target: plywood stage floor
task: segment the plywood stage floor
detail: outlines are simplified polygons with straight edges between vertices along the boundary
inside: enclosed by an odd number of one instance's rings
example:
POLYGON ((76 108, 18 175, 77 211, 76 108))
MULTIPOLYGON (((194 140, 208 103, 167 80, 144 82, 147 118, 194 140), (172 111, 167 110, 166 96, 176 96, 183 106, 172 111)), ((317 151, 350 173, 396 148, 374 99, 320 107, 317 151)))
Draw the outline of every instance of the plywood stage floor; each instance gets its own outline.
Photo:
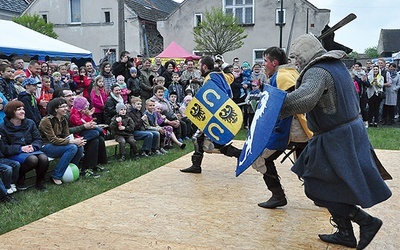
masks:
MULTIPOLYGON (((190 154, 179 159, 121 186, 58 212, 25 226, 0 236, 0 249, 164 249, 168 250, 179 249, 280 249, 288 250, 295 249, 347 249, 336 245, 330 245, 319 240, 317 234, 335 231, 329 223, 329 215, 325 209, 317 207, 304 195, 301 183, 290 170, 291 163, 287 161, 282 164, 277 164, 288 199, 288 205, 279 209, 269 210, 258 207, 257 203, 264 201, 270 196, 260 174, 250 168, 239 177, 234 177, 235 159, 215 154, 205 154, 202 174, 182 174, 179 169, 190 165, 190 154)), ((381 218, 385 223, 368 249, 400 250, 400 205, 399 186, 400 182, 399 159, 399 152, 377 150, 378 155, 395 180, 387 182, 394 195, 387 201, 367 211, 381 218)))

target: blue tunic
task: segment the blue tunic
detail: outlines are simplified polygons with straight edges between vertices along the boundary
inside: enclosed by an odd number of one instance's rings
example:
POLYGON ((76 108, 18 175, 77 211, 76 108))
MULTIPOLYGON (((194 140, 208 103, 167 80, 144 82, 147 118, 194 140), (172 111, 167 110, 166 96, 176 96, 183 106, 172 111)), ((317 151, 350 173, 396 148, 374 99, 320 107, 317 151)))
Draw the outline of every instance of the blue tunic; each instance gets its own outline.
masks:
POLYGON ((391 192, 379 174, 376 164, 371 152, 372 148, 363 122, 359 117, 359 101, 351 78, 344 64, 339 60, 317 62, 313 67, 319 67, 328 71, 334 79, 337 95, 337 108, 338 112, 334 114, 326 114, 316 107, 307 114, 308 127, 315 133, 291 170, 304 179, 305 193, 310 199, 314 197, 322 200, 359 205, 365 208, 370 207, 387 199, 391 196, 391 192))

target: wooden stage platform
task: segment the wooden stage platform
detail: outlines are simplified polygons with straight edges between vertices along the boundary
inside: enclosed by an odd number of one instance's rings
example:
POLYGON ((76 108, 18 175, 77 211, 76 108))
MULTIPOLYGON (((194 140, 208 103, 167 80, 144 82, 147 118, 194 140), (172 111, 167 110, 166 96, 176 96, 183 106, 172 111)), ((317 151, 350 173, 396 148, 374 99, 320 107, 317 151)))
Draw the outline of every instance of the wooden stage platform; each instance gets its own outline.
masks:
MULTIPOLYGON (((190 165, 190 154, 121 186, 58 212, 25 226, 0 236, 0 249, 163 249, 167 250, 182 249, 280 249, 284 250, 299 249, 347 249, 343 247, 325 243, 318 239, 318 233, 329 233, 335 230, 329 223, 329 215, 326 209, 315 206, 304 194, 302 184, 290 170, 291 163, 287 161, 282 164, 277 164, 288 199, 288 205, 279 209, 269 210, 258 207, 257 203, 267 200, 271 194, 267 191, 261 175, 250 168, 238 177, 234 177, 235 159, 215 154, 205 154, 202 174, 182 174, 179 169, 190 165)), ((382 228, 367 249, 376 249, 395 250, 400 249, 400 198, 399 194, 400 176, 399 165, 400 153, 396 151, 387 151, 377 150, 377 154, 395 180, 387 181, 394 195, 387 201, 367 210, 372 214, 382 219, 384 223, 382 228)))

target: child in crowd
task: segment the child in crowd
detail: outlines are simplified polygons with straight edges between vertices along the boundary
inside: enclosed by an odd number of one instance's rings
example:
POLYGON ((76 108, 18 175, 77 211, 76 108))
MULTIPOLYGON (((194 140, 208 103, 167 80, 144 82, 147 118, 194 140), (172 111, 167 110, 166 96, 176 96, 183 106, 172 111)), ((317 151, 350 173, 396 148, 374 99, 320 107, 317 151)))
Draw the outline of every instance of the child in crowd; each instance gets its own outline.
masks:
POLYGON ((59 71, 61 75, 61 81, 63 82, 63 86, 66 85, 70 86, 67 88, 70 89, 74 91, 74 83, 72 78, 68 70, 66 65, 65 64, 61 64, 60 66, 59 64, 59 71))
POLYGON ((4 94, 0 92, 0 123, 2 123, 4 119, 5 115, 4 108, 5 106, 8 102, 7 98, 3 95, 4 94))
POLYGON ((25 117, 30 119, 34 121, 37 126, 38 126, 42 117, 37 103, 35 95, 37 87, 37 84, 36 79, 32 78, 26 78, 23 82, 23 86, 25 87, 26 91, 22 92, 18 95, 18 100, 22 102, 24 105, 25 113, 25 117))
POLYGON ((172 142, 176 143, 181 149, 184 149, 186 146, 186 144, 179 141, 178 140, 173 131, 173 127, 169 125, 165 125, 168 120, 167 120, 166 116, 161 114, 161 106, 157 101, 155 104, 155 112, 156 120, 157 124, 163 128, 165 132, 165 138, 164 145, 170 145, 171 147, 172 142))
POLYGON ((49 76, 47 75, 43 75, 42 78, 42 87, 40 92, 40 96, 36 99, 39 106, 40 114, 41 112, 42 117, 46 116, 46 107, 48 102, 52 99, 54 90, 51 87, 51 80, 49 76))
MULTIPOLYGON (((86 98, 81 96, 77 96, 74 100, 73 106, 70 112, 70 127, 74 127, 82 125, 86 123, 94 121, 92 116, 94 112, 94 108, 90 109, 89 108, 90 105, 86 98)), ((102 129, 98 127, 95 128, 82 130, 79 134, 76 134, 73 136, 78 137, 82 137, 88 141, 92 140, 93 138, 97 138, 99 135, 104 136, 104 133, 102 129)))
POLYGON ((249 63, 245 61, 242 65, 242 88, 239 90, 241 91, 240 98, 244 97, 248 92, 248 88, 250 87, 251 83, 251 75, 252 71, 249 63))
POLYGON ((86 97, 84 98, 89 99, 89 90, 91 83, 91 78, 87 76, 87 71, 85 67, 83 65, 79 70, 79 75, 77 75, 73 76, 73 80, 75 85, 73 91, 80 92, 80 93, 83 92, 83 97, 86 97))
POLYGON ((0 137, 0 170, 1 178, 0 178, 3 182, 4 186, 7 190, 7 194, 11 194, 15 192, 17 192, 16 183, 18 179, 19 175, 20 163, 17 161, 12 160, 4 157, 5 147, 3 142, 1 139, 1 135, 0 137))
POLYGON ((172 81, 168 87, 168 89, 169 93, 173 93, 172 92, 176 93, 177 97, 177 102, 180 103, 182 102, 184 97, 183 88, 180 82, 180 78, 179 74, 174 72, 173 74, 172 72, 172 81))
POLYGON ((155 111, 155 101, 154 101, 150 99, 146 100, 146 109, 142 118, 144 122, 145 129, 148 130, 158 131, 160 135, 161 139, 160 137, 160 143, 159 148, 154 149, 153 147, 151 152, 150 155, 161 155, 167 153, 167 152, 168 151, 163 148, 165 144, 161 142, 162 141, 164 141, 165 135, 165 131, 162 127, 158 125, 157 121, 157 117, 155 111))
POLYGON ((137 140, 143 140, 142 151, 141 156, 148 157, 151 152, 156 150, 156 149, 160 148, 160 133, 155 130, 149 130, 151 129, 146 130, 144 120, 148 118, 141 112, 142 106, 142 101, 140 97, 135 97, 135 96, 131 98, 131 105, 129 108, 127 115, 134 121, 135 127, 133 134, 137 140))
POLYGON ((96 118, 96 122, 99 124, 103 124, 105 123, 104 116, 104 106, 108 96, 105 88, 104 77, 99 75, 95 79, 93 87, 91 91, 90 97, 91 103, 94 109, 93 117, 96 118))
POLYGON ((51 75, 53 76, 53 80, 51 88, 52 88, 56 91, 57 90, 66 89, 70 89, 70 85, 61 80, 61 73, 59 72, 55 72, 51 75))
POLYGON ((136 141, 133 134, 135 126, 134 121, 130 117, 126 115, 127 111, 125 104, 119 103, 116 106, 116 110, 118 114, 114 116, 111 120, 110 127, 111 131, 115 134, 115 140, 119 143, 120 155, 119 162, 125 161, 125 147, 127 141, 130 146, 130 157, 136 157, 138 156, 136 144, 136 141))
POLYGON ((130 69, 130 73, 131 77, 128 79, 127 83, 127 87, 130 91, 129 97, 134 97, 132 96, 139 97, 141 94, 141 85, 139 77, 137 77, 137 70, 135 67, 131 67, 130 69))
POLYGON ((25 72, 22 70, 16 70, 14 73, 14 86, 17 94, 21 93, 21 92, 25 91, 25 89, 22 85, 23 80, 26 78, 25 72))
POLYGON ((158 85, 163 86, 164 90, 164 98, 168 100, 169 92, 169 91, 165 86, 164 88, 165 81, 165 77, 161 76, 159 76, 155 78, 155 82, 157 86, 158 85))
POLYGON ((169 102, 173 110, 173 111, 179 120, 181 124, 181 128, 182 138, 186 139, 184 140, 188 140, 190 139, 189 137, 191 134, 191 130, 192 122, 186 117, 182 116, 182 114, 180 110, 181 106, 181 104, 177 102, 178 96, 175 92, 171 92, 169 98, 169 102))
POLYGON ((116 79, 117 79, 117 85, 120 87, 121 91, 121 95, 125 104, 128 102, 128 95, 132 92, 127 88, 127 84, 125 82, 125 77, 121 75, 118 75, 116 79))
POLYGON ((256 109, 260 99, 261 93, 260 87, 261 85, 260 80, 254 80, 251 84, 252 89, 250 91, 247 96, 245 100, 246 105, 247 103, 246 111, 248 115, 248 128, 252 127, 251 126, 252 121, 254 117, 256 109))

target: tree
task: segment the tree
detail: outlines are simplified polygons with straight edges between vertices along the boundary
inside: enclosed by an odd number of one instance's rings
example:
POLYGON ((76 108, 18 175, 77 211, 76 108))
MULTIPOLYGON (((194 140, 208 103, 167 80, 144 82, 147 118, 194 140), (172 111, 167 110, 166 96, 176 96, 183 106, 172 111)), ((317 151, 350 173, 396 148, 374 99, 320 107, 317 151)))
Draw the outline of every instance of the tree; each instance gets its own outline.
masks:
POLYGON ((348 57, 352 59, 359 59, 360 57, 361 56, 357 53, 359 52, 353 51, 352 52, 348 54, 348 57))
POLYGON ((54 28, 54 24, 50 23, 46 23, 46 21, 40 16, 36 14, 32 15, 25 15, 13 18, 12 21, 31 29, 40 33, 56 39, 59 36, 55 33, 54 28))
POLYGON ((196 45, 194 49, 213 54, 223 54, 226 52, 235 50, 241 47, 244 43, 242 40, 248 36, 244 33, 245 29, 238 25, 237 21, 233 15, 224 13, 221 8, 212 7, 211 11, 206 11, 204 20, 196 27, 194 28, 193 32, 196 45))
POLYGON ((378 58, 379 56, 379 55, 377 51, 377 46, 373 46, 375 47, 370 47, 366 48, 364 52, 367 57, 370 58, 378 58))

